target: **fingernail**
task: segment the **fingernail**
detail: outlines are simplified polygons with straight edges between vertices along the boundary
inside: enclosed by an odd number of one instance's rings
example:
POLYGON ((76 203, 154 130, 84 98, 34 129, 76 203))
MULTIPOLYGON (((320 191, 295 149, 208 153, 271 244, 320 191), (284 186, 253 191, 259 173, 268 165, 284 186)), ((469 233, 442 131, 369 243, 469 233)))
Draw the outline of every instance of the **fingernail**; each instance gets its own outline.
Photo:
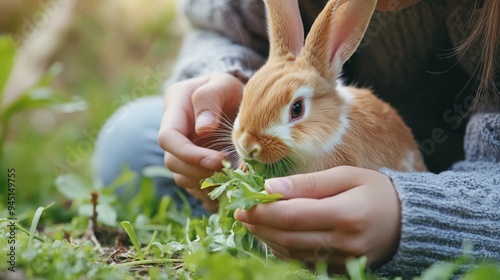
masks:
POLYGON ((215 116, 213 112, 208 110, 201 112, 196 119, 196 123, 195 127, 196 131, 199 131, 200 129, 207 128, 214 124, 215 118, 215 116))
POLYGON ((240 209, 236 209, 234 213, 234 217, 235 219, 240 221, 244 221, 246 217, 245 211, 244 211, 240 209))
POLYGON ((202 167, 209 170, 215 170, 215 167, 213 161, 208 158, 205 158, 200 161, 201 168, 202 167))
POLYGON ((265 181, 265 187, 269 194, 270 193, 279 193, 285 195, 289 194, 291 192, 292 188, 292 184, 290 180, 286 178, 281 178, 277 179, 269 179, 265 181))
POLYGON ((200 166, 206 169, 214 171, 220 168, 222 160, 218 157, 210 156, 210 157, 202 159, 200 162, 200 166))

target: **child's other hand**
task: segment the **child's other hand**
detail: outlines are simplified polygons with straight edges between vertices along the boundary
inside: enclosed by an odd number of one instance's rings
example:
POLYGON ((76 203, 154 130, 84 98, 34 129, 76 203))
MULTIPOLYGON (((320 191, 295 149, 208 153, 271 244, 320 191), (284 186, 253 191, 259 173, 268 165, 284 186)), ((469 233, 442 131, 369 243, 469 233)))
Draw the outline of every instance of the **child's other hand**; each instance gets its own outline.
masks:
POLYGON ((204 207, 210 211, 216 211, 218 207, 217 202, 210 200, 206 191, 200 191, 200 180, 211 176, 214 171, 222 167, 221 162, 225 155, 221 152, 209 148, 210 143, 221 129, 221 115, 232 120, 236 117, 244 85, 236 78, 229 74, 213 74, 206 76, 194 78, 176 83, 168 88, 164 100, 164 111, 158 139, 160 145, 165 151, 165 164, 168 169, 173 172, 176 184, 184 188, 192 195, 203 202, 204 207))
POLYGON ((297 259, 312 264, 324 260, 328 262, 330 270, 334 272, 343 272, 345 268, 345 259, 350 256, 367 256, 368 265, 373 267, 386 261, 394 254, 399 242, 400 234, 400 208, 398 196, 389 178, 376 171, 353 167, 343 166, 319 172, 266 180, 266 189, 271 193, 282 193, 286 200, 259 205, 247 211, 237 211, 234 216, 244 223, 248 230, 271 247, 275 255, 283 259, 297 259))

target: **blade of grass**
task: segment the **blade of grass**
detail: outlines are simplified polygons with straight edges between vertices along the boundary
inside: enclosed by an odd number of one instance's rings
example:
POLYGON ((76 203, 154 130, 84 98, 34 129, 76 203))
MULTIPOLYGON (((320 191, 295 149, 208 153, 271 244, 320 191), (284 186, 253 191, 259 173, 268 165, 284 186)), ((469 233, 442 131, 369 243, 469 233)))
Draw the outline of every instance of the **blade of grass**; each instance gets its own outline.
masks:
POLYGON ((167 196, 163 196, 161 199, 161 200, 157 209, 158 209, 156 214, 151 220, 156 223, 163 224, 164 224, 167 219, 168 214, 168 208, 172 200, 171 197, 167 196))
POLYGON ((195 251, 189 235, 190 231, 190 224, 191 222, 189 216, 186 220, 185 232, 184 232, 186 244, 188 249, 189 254, 193 254, 195 251))
POLYGON ((39 221, 42 214, 44 210, 49 208, 56 202, 53 202, 48 205, 49 206, 43 207, 38 207, 38 209, 36 211, 32 221, 29 233, 28 246, 31 247, 33 239, 35 236, 35 232, 39 221))
POLYGON ((154 230, 153 235, 145 250, 144 249, 144 253, 142 254, 146 255, 149 251, 150 250, 153 243, 154 242, 158 232, 156 230, 155 232, 154 230))
POLYGON ((144 255, 141 248, 140 244, 134 229, 132 225, 129 221, 123 221, 120 223, 121 225, 128 235, 133 245, 137 252, 139 259, 142 260, 144 259, 144 255))
POLYGON ((143 265, 155 264, 174 263, 180 263, 184 262, 184 259, 156 259, 148 260, 150 259, 146 260, 143 260, 127 262, 113 265, 113 266, 118 267, 130 266, 143 265))
MULTIPOLYGON (((30 235, 30 232, 19 224, 20 223, 16 223, 16 228, 20 230, 20 231, 24 233, 28 236, 30 235)), ((40 237, 36 236, 33 237, 33 238, 38 240, 42 242, 44 242, 44 239, 40 237)), ((6 218, 0 218, 0 222, 8 221, 8 219, 6 218)))

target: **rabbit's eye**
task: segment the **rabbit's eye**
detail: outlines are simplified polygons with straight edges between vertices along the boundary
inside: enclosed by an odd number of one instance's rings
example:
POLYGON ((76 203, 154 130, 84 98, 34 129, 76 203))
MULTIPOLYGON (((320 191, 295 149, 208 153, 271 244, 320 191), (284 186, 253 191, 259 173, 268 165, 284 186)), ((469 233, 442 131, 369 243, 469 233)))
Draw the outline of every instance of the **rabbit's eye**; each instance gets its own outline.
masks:
POLYGON ((293 103, 292 104, 290 108, 290 120, 292 121, 298 119, 303 116, 304 110, 304 100, 302 99, 298 99, 300 100, 297 100, 293 103))

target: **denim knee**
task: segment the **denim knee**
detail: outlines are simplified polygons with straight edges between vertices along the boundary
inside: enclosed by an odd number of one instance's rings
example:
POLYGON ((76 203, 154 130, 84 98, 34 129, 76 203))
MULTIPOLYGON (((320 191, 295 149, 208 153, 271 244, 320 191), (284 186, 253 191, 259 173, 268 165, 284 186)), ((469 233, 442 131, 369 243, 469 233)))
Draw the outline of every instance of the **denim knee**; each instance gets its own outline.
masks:
MULTIPOLYGON (((138 99, 123 106, 114 113, 107 121, 101 129, 95 147, 93 158, 93 171, 95 179, 99 181, 105 186, 109 185, 119 176, 124 168, 128 168, 135 172, 139 175, 134 185, 138 188, 141 177, 142 171, 145 167, 155 165, 164 166, 164 152, 159 146, 157 142, 157 138, 163 112, 163 105, 162 96, 152 96, 138 99)), ((204 212, 199 202, 184 192, 184 190, 176 186, 173 179, 161 177, 152 179, 154 180, 156 194, 159 196, 167 195, 173 197, 176 202, 181 203, 181 200, 177 193, 180 192, 187 197, 189 202, 195 213, 200 213, 204 212)))

